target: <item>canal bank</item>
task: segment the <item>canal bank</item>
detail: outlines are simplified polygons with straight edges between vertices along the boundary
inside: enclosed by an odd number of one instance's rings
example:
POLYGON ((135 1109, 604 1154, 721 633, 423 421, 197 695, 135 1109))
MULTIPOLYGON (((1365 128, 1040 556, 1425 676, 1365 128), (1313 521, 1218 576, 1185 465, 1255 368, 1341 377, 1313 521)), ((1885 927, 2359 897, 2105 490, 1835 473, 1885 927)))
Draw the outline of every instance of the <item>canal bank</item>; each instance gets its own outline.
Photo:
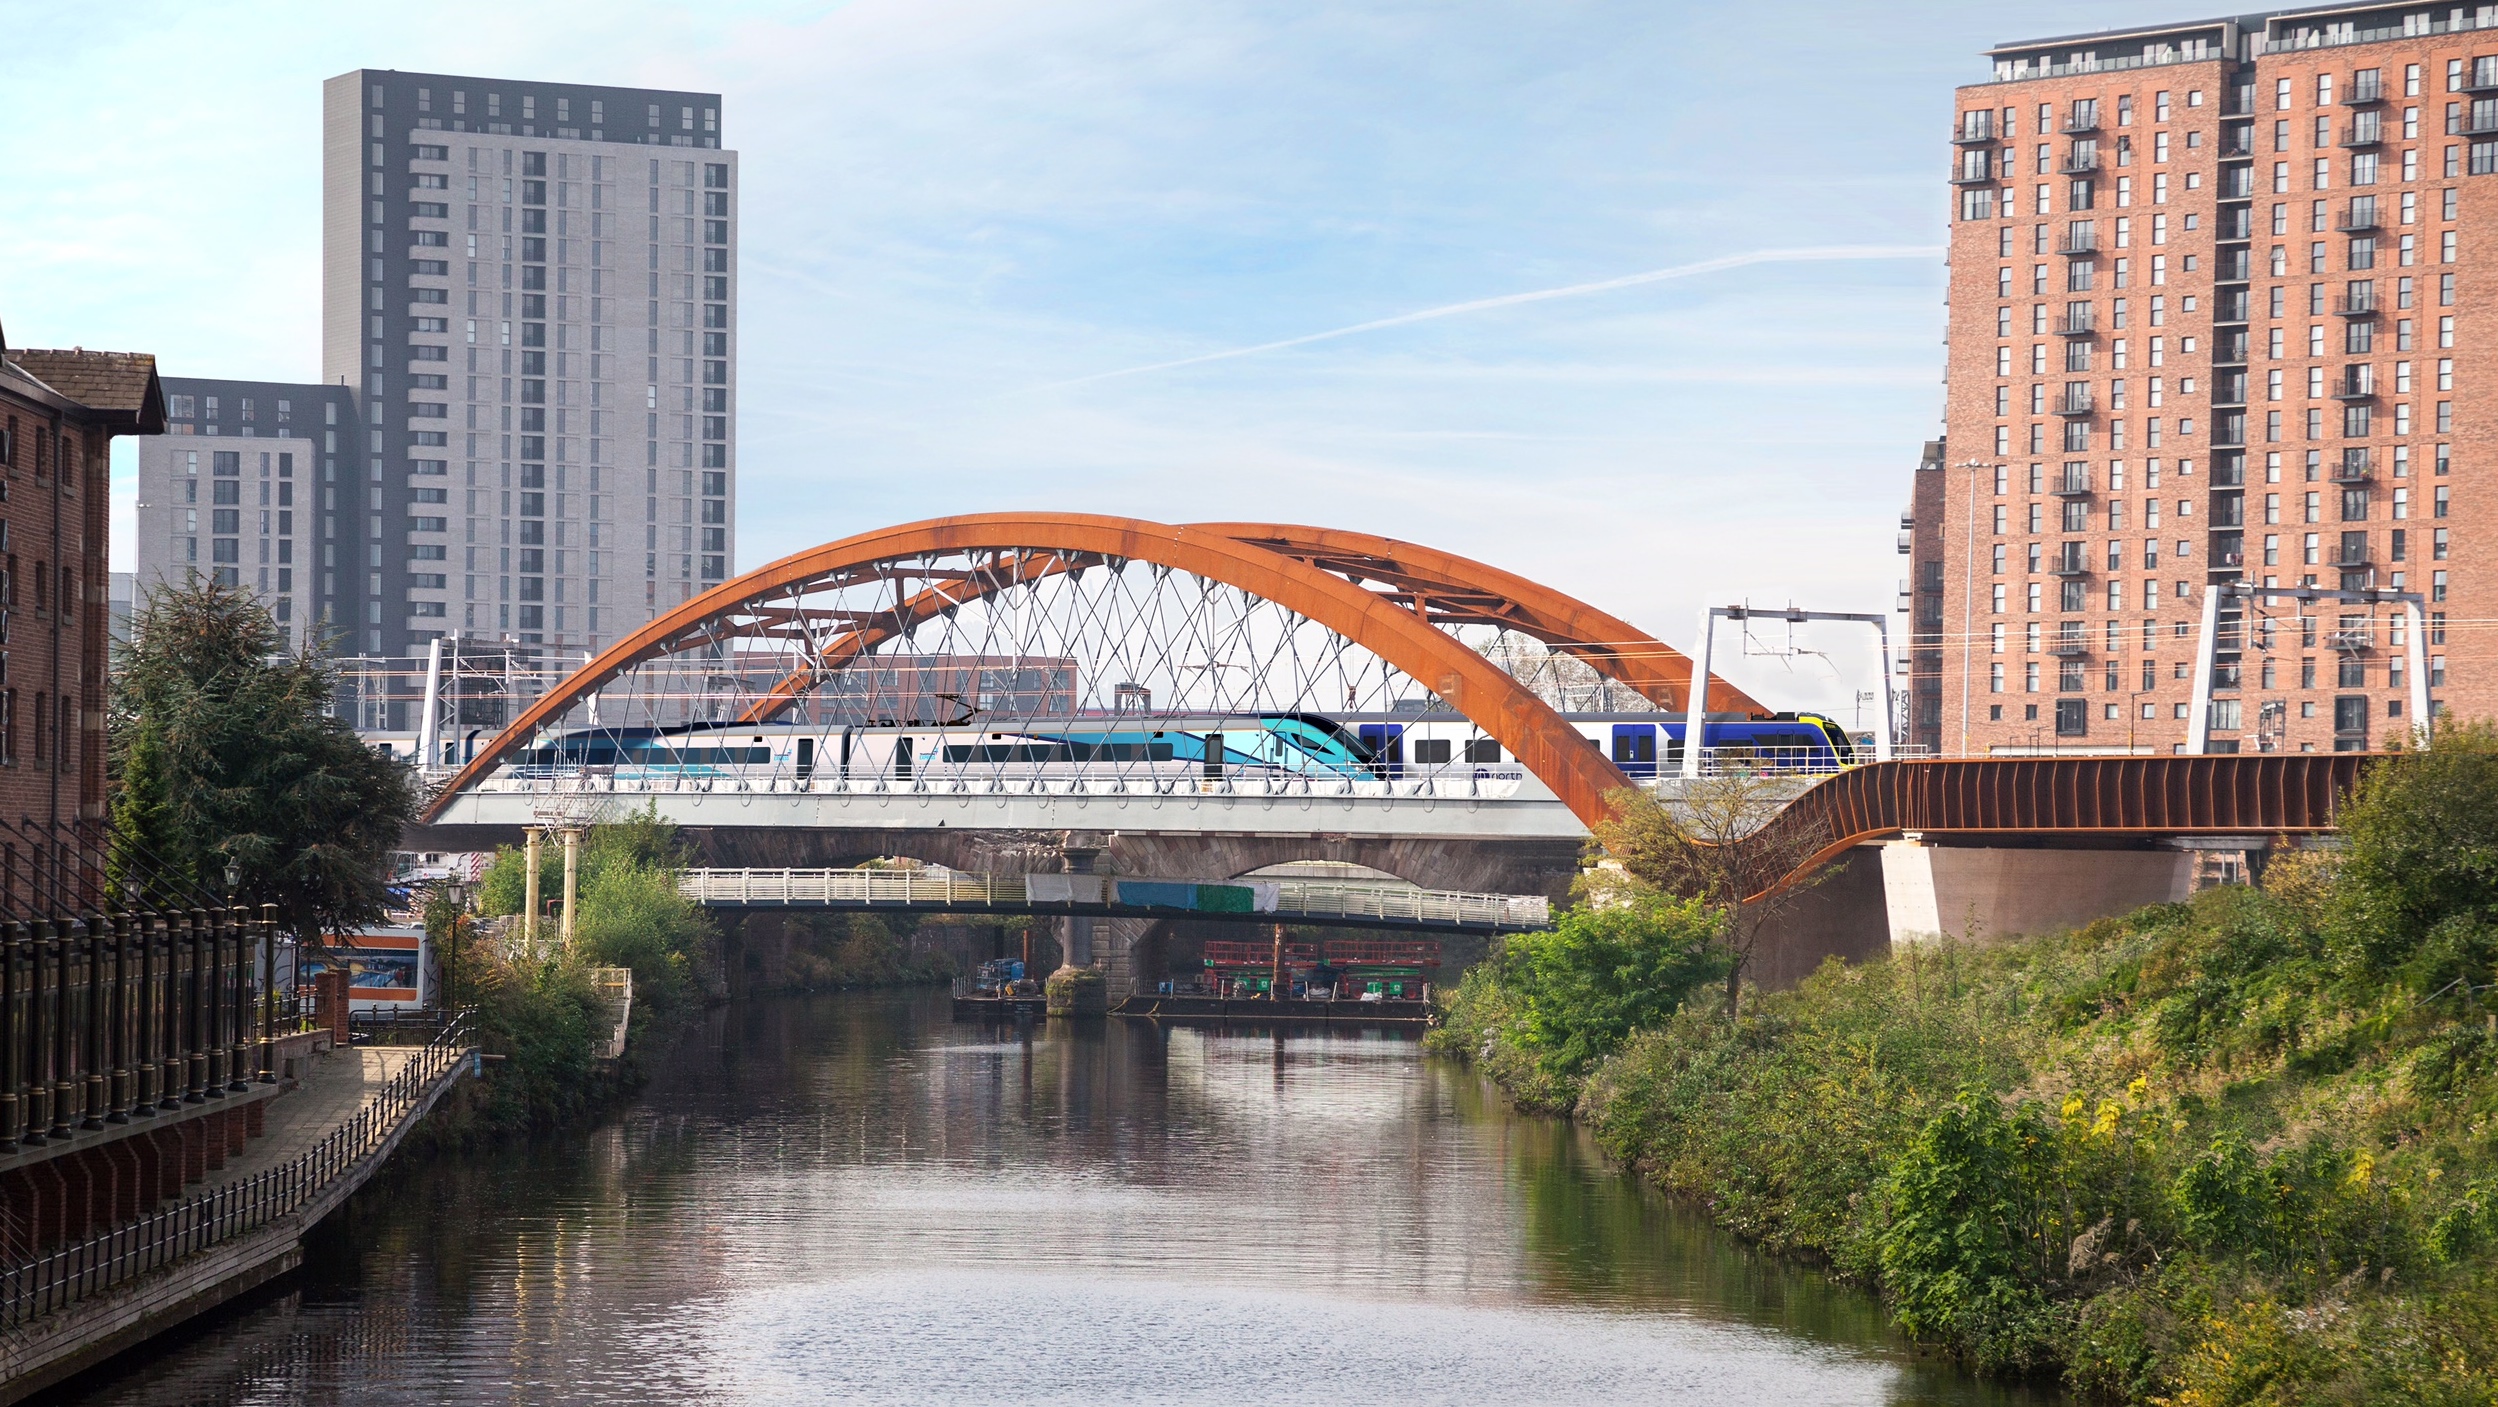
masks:
POLYGON ((1177 1029, 1132 1021, 1001 1029, 954 1025, 945 992, 882 992, 748 1002, 712 1012, 618 1115, 590 1129, 398 1168, 334 1222, 301 1272, 150 1365, 79 1385, 87 1403, 760 1402, 1538 1400, 2006 1403, 2037 1400, 1961 1378, 1905 1353, 1870 1298, 1756 1254, 1614 1173, 1568 1125, 1512 1113, 1473 1075, 1392 1032, 1177 1029))

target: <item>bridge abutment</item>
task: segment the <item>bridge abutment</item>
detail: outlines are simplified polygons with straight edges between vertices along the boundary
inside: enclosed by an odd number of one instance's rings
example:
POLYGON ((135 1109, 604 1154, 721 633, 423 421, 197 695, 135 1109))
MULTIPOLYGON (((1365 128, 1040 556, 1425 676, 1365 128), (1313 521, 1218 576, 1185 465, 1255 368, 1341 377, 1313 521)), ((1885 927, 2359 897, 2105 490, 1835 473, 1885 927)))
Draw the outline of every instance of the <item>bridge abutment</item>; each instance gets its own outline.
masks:
POLYGON ((2186 900, 2195 890, 2198 858, 2191 852, 2170 848, 2079 849, 2005 848, 1928 844, 1913 838, 1884 843, 1880 848, 1889 942, 1895 946, 1947 936, 1972 941, 2056 932, 2151 905, 2186 900))

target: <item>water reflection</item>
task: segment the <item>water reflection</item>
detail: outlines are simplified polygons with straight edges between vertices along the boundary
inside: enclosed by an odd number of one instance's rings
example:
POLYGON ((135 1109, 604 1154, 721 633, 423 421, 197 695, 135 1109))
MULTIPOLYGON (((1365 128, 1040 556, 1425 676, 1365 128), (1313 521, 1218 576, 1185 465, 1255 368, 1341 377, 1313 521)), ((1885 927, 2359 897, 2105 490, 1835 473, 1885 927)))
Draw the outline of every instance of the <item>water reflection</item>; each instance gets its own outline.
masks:
POLYGON ((1745 1249, 1609 1171, 1568 1125, 1510 1115, 1472 1076, 1385 1032, 1314 1035, 1107 1025, 1079 1032, 954 1027, 941 996, 849 996, 762 1003, 717 1014, 630 1112, 593 1132, 475 1161, 414 1169, 362 1198, 292 1287, 86 1394, 95 1403, 1412 1402, 1547 1401, 2030 1402, 1903 1358, 1868 1300, 1745 1249))

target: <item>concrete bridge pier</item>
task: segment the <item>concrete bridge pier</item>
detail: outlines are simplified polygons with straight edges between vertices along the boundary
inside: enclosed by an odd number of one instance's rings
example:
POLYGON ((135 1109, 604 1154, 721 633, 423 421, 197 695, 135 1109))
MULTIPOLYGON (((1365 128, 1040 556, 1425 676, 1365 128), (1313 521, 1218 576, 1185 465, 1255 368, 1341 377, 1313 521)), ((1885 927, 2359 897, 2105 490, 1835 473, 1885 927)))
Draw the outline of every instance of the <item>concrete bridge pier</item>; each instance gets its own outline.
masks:
POLYGON ((2155 904, 2183 901, 2195 891, 2198 866, 2195 851, 2168 846, 2109 849, 2021 849, 1929 844, 1912 834, 1879 847, 1889 941, 1895 946, 1949 936, 1967 941, 2051 933, 2155 904))
POLYGON ((2210 885, 2258 879, 2273 840, 2264 836, 2204 836, 2133 842, 2101 848, 2025 847, 1940 843, 1919 834, 1851 849, 1758 935, 1750 979, 1770 990, 1794 987, 1831 956, 1853 964, 1908 946, 1945 940, 1984 943, 2062 931, 2157 904, 2179 902, 2210 885))
MULTIPOLYGON (((1047 978, 1044 986, 1047 1015, 1055 1017, 1082 1017, 1106 1014, 1109 1002, 1107 976, 1096 963, 1094 936, 1095 918, 1071 915, 1060 920, 1062 965, 1047 978)), ((1092 874, 1108 837, 1071 833, 1063 850, 1067 874, 1092 874)))

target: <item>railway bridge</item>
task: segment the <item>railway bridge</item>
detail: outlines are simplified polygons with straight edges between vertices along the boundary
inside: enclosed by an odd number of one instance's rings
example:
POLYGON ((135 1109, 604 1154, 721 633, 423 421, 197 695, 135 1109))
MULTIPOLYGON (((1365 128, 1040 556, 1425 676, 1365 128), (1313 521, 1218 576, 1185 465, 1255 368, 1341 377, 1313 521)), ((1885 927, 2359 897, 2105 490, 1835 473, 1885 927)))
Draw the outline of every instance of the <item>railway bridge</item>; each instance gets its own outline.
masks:
MULTIPOLYGON (((1630 787, 1672 796, 1679 782, 1619 744, 1623 719, 1769 717, 1768 708, 1621 618, 1495 567, 1417 545, 1344 530, 1262 523, 1175 525, 1075 514, 992 514, 931 520, 848 537, 771 563, 657 617, 530 705, 484 747, 452 765, 432 726, 420 748, 434 786, 411 846, 467 850, 648 808, 688 831, 707 866, 792 870, 902 855, 974 875, 1048 870, 1239 878, 1319 860, 1436 890, 1564 896, 1590 833, 1630 787), (1365 765, 1329 761, 1318 727, 1364 744, 1365 765)), ((1773 979, 1980 916, 1991 933, 2037 930, 2180 894, 2191 882, 2198 847, 2245 851, 2324 831, 2362 761, 2353 755, 2132 756, 1899 760, 1802 772, 1773 829, 1811 828, 1812 865, 1844 868, 1805 900, 1763 974, 1773 979)), ((1126 979, 1145 921, 1067 919, 1079 960, 1096 925, 1113 985, 1126 979)), ((1760 765, 1749 751, 1710 764, 1760 765)))

